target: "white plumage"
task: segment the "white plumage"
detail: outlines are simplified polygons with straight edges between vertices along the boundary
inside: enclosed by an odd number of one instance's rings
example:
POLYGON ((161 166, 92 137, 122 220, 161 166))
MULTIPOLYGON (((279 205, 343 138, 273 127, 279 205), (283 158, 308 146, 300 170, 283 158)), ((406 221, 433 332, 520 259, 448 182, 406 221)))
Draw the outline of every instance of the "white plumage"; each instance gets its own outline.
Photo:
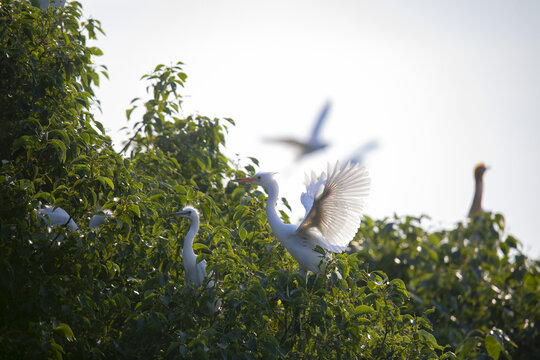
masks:
MULTIPOLYGON (((47 225, 51 228, 57 226, 65 226, 72 231, 79 231, 79 227, 73 219, 64 209, 60 207, 55 207, 49 206, 42 209, 36 210, 37 215, 41 218, 46 221, 47 225)), ((97 229, 104 224, 106 219, 112 217, 111 212, 106 211, 101 214, 97 214, 92 217, 89 222, 89 227, 93 229, 97 229)))
POLYGON ((366 198, 369 192, 370 182, 369 175, 365 169, 348 163, 341 170, 338 162, 333 168, 328 165, 327 173, 322 173, 318 178, 313 172, 310 179, 306 175, 306 191, 301 196, 301 201, 306 210, 305 219, 297 226, 283 223, 277 214, 276 207, 279 191, 278 185, 274 178, 272 173, 258 173, 251 177, 233 180, 242 183, 251 183, 263 186, 268 194, 268 198, 266 208, 268 221, 277 238, 298 262, 302 271, 310 270, 315 273, 319 271, 319 266, 323 258, 320 253, 314 250, 317 245, 332 252, 342 252, 353 238, 360 224, 366 198))
POLYGON ((72 231, 79 231, 78 226, 68 213, 61 207, 45 207, 47 208, 40 209, 36 211, 39 217, 45 220, 49 227, 62 226, 66 226, 72 231))
POLYGON ((97 229, 102 225, 104 224, 107 218, 111 218, 112 216, 111 212, 109 211, 105 211, 101 213, 93 215, 89 222, 88 227, 92 229, 97 229))
POLYGON ((207 275, 206 270, 206 261, 204 260, 198 263, 196 261, 197 257, 193 250, 193 241, 199 229, 199 214, 197 210, 190 206, 186 206, 181 211, 173 213, 171 215, 183 217, 191 220, 191 224, 184 240, 182 255, 185 272, 185 278, 186 282, 193 284, 198 287, 202 284, 207 275))

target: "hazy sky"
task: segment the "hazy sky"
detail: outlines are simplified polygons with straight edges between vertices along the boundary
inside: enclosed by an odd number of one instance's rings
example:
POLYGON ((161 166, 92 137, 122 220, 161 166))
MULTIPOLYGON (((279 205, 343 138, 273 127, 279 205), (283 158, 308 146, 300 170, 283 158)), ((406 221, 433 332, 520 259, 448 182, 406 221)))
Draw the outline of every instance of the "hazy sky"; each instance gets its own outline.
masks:
POLYGON ((531 256, 540 257, 540 243, 534 222, 540 214, 540 2, 535 0, 518 2, 478 0, 446 1, 271 1, 120 1, 82 0, 85 16, 100 20, 106 33, 96 44, 106 54, 96 61, 109 67, 110 82, 104 79, 97 94, 102 102, 103 113, 97 116, 113 137, 118 149, 124 136, 116 130, 126 125, 125 110, 134 97, 144 97, 146 85, 138 79, 159 64, 172 64, 182 60, 188 79, 185 91, 184 113, 233 118, 238 126, 231 128, 226 152, 231 158, 253 156, 260 160, 262 170, 279 172, 281 192, 293 206, 293 218, 304 213, 299 200, 305 171, 324 171, 326 162, 346 159, 358 147, 373 139, 379 140, 380 147, 368 155, 366 164, 372 176, 372 189, 367 214, 376 218, 394 215, 429 215, 435 223, 448 225, 465 218, 473 196, 473 167, 481 160, 492 168, 485 175, 484 208, 503 213, 506 217, 508 230, 525 244, 525 249, 531 256), (321 136, 333 144, 329 149, 300 163, 294 163, 295 151, 262 142, 262 137, 284 135, 307 137, 322 106, 327 99, 333 102, 321 136))

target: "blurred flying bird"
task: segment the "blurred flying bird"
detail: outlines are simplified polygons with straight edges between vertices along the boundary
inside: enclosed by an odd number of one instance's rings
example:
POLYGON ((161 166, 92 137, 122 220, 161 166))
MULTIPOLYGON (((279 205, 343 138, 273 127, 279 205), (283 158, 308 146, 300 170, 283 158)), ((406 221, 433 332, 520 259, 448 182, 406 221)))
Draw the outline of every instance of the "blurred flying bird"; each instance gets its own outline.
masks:
POLYGON ((267 139, 265 141, 278 142, 290 145, 296 147, 299 151, 298 155, 297 160, 301 159, 304 156, 322 149, 326 148, 328 144, 320 140, 320 133, 322 125, 324 121, 327 117, 330 107, 331 103, 328 101, 324 106, 319 116, 311 133, 310 137, 307 141, 303 141, 291 138, 275 138, 267 139))
POLYGON ((342 252, 353 238, 360 224, 366 198, 369 192, 370 180, 368 173, 365 169, 348 163, 341 170, 338 162, 333 169, 328 165, 327 173, 323 173, 318 177, 312 172, 311 177, 306 176, 306 192, 301 194, 301 201, 306 211, 305 216, 300 225, 284 224, 280 219, 276 211, 276 206, 279 190, 278 184, 273 177, 274 173, 262 172, 250 177, 231 180, 240 183, 250 183, 262 186, 268 194, 266 209, 268 221, 276 237, 285 247, 292 256, 299 263, 301 272, 305 275, 308 270, 316 273, 324 268, 325 259, 321 253, 315 250, 316 246, 334 252, 342 252), (324 264, 319 268, 322 260, 324 264))
POLYGON ((183 263, 185 271, 185 277, 186 281, 198 287, 203 283, 204 279, 207 275, 206 270, 206 261, 204 260, 198 263, 196 261, 197 257, 193 249, 193 241, 199 229, 199 213, 194 207, 186 206, 180 211, 172 213, 171 216, 178 216, 191 220, 191 224, 184 240, 182 255, 183 263))
POLYGON ((350 156, 348 161, 352 163, 359 164, 357 165, 361 166, 364 164, 364 159, 367 154, 368 153, 378 148, 379 144, 377 140, 372 140, 367 143, 357 148, 351 156, 350 156))
POLYGON ((475 187, 475 191, 471 207, 468 216, 472 217, 478 213, 483 211, 482 208, 483 183, 483 176, 485 172, 490 167, 486 167, 483 163, 478 163, 474 169, 475 187))

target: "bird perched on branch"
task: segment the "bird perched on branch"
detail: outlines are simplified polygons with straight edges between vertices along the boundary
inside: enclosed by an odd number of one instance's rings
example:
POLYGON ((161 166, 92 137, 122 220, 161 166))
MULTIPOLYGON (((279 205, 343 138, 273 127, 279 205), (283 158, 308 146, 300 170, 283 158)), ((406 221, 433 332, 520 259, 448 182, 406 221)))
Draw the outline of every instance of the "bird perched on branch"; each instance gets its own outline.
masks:
POLYGON ((193 249, 193 241, 199 229, 199 224, 200 224, 198 211, 193 206, 186 206, 180 211, 172 213, 171 216, 178 216, 191 220, 190 228, 189 229, 184 240, 182 255, 183 263, 185 271, 185 281, 199 287, 202 283, 207 275, 206 270, 206 261, 204 260, 198 263, 196 261, 197 257, 193 249))
MULTIPOLYGON (((65 226, 72 231, 80 231, 78 226, 69 213, 67 213, 64 209, 60 207, 55 207, 49 206, 42 209, 35 210, 39 217, 46 221, 49 227, 61 226, 65 226)), ((104 223, 106 219, 112 216, 110 212, 105 211, 99 214, 95 214, 90 220, 88 226, 92 229, 96 229, 100 227, 104 223)))
POLYGON ((322 142, 320 139, 320 133, 322 125, 324 121, 327 117, 330 107, 330 102, 327 102, 323 108, 319 116, 311 133, 310 137, 307 141, 303 141, 292 138, 275 138, 265 139, 268 141, 274 142, 278 142, 296 147, 299 151, 298 160, 304 156, 319 150, 323 149, 328 146, 328 143, 322 142))
POLYGON ((66 226, 69 230, 74 231, 80 231, 77 225, 70 215, 61 207, 47 207, 42 209, 36 210, 36 212, 40 218, 44 219, 49 227, 62 226, 66 226))
POLYGON ((327 173, 323 173, 318 177, 312 172, 311 177, 306 176, 306 191, 301 196, 301 201, 306 211, 304 219, 299 225, 285 224, 281 221, 276 211, 276 206, 279 190, 278 184, 273 177, 274 173, 262 172, 250 177, 232 180, 239 183, 249 183, 262 186, 268 194, 266 209, 268 221, 276 237, 299 264, 301 272, 305 275, 308 270, 316 273, 324 268, 325 258, 321 253, 315 250, 317 246, 333 252, 342 252, 353 238, 360 224, 366 198, 369 192, 370 184, 369 175, 365 169, 348 163, 341 170, 338 162, 332 169, 328 163, 327 173), (319 266, 323 260, 323 267, 319 266))
POLYGON ((474 169, 475 187, 475 191, 471 207, 467 216, 472 217, 478 213, 483 211, 482 207, 483 185, 483 176, 485 172, 490 167, 486 167, 483 163, 478 163, 474 169))

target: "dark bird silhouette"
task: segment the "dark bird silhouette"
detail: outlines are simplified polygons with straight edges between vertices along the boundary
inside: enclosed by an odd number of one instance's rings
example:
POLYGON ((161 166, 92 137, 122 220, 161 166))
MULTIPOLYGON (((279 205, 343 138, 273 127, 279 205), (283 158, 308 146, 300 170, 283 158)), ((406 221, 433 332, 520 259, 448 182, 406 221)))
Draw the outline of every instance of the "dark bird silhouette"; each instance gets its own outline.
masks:
POLYGON ((331 103, 327 102, 323 108, 317 120, 309 138, 307 141, 303 141, 292 138, 268 138, 264 140, 272 142, 277 142, 289 145, 296 147, 299 151, 297 159, 298 160, 307 155, 325 148, 330 144, 320 141, 320 133, 322 125, 327 117, 330 107, 331 103))
POLYGON ((485 166, 484 163, 478 163, 474 169, 475 187, 475 191, 471 207, 468 216, 471 217, 484 210, 482 208, 483 184, 483 176, 488 167, 485 166))

